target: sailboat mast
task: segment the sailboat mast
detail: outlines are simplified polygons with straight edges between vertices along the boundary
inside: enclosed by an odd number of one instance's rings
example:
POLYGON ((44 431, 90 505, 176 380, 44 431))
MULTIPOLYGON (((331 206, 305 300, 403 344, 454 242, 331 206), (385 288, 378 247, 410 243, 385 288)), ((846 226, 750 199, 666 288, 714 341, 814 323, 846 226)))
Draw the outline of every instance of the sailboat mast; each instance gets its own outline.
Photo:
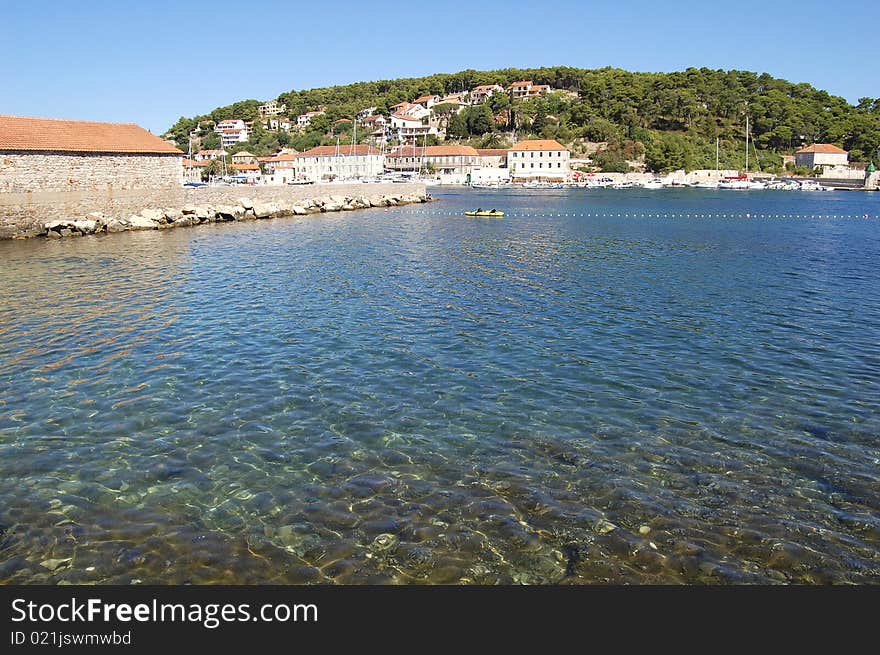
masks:
POLYGON ((716 174, 720 169, 720 138, 716 136, 716 174))
POLYGON ((748 175, 749 165, 749 117, 747 113, 746 118, 746 146, 745 167, 745 171, 748 175))

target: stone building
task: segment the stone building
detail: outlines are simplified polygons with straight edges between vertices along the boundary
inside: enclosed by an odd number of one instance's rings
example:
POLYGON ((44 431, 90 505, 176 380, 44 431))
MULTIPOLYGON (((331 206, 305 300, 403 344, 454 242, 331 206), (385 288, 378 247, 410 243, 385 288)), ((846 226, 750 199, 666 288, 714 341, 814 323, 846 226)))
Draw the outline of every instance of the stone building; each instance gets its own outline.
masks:
POLYGON ((799 150, 795 153, 795 161, 796 165, 813 169, 820 167, 824 169, 828 168, 845 167, 848 165, 848 153, 847 151, 832 144, 814 144, 799 150))
POLYGON ((93 122, 0 115, 0 193, 95 191, 172 188, 183 184, 182 152, 159 137, 134 124, 93 122))

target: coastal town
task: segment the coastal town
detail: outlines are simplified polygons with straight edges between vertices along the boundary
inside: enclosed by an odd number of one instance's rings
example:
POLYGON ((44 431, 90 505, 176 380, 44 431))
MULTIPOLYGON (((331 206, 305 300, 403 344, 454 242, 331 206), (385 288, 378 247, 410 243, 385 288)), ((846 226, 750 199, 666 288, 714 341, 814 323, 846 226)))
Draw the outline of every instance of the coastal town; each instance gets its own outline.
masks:
MULTIPOLYGON (((735 169, 718 165, 713 169, 678 170, 660 174, 637 170, 627 173, 603 171, 590 156, 578 156, 555 139, 518 139, 514 130, 510 145, 481 148, 455 140, 448 131, 451 117, 501 96, 513 103, 559 94, 570 99, 578 94, 528 80, 517 80, 505 87, 499 84, 478 85, 468 90, 443 95, 427 94, 390 105, 386 116, 375 106, 363 108, 350 118, 339 118, 330 124, 327 137, 336 142, 299 151, 285 146, 266 156, 258 156, 247 149, 256 129, 287 134, 302 134, 328 112, 325 105, 291 117, 286 104, 274 99, 258 105, 258 119, 230 118, 215 122, 205 119, 189 135, 182 171, 187 184, 224 183, 275 185, 414 179, 433 185, 461 185, 494 187, 516 185, 538 188, 569 186, 588 188, 661 188, 665 186, 697 186, 701 188, 814 190, 838 188, 877 188, 875 165, 849 162, 849 152, 831 143, 811 143, 781 158, 787 170, 809 171, 809 180, 780 179, 766 172, 735 169), (219 148, 200 148, 207 136, 219 141, 219 148)), ((503 112, 494 117, 497 123, 505 123, 510 116, 503 112)), ((170 134, 165 137, 171 143, 177 143, 170 134)))
POLYGON ((333 118, 341 112, 326 103, 292 115, 282 97, 250 106, 257 118, 197 119, 181 145, 181 134, 170 131, 160 136, 132 124, 0 115, 0 235, 5 238, 47 237, 165 227, 422 202, 429 198, 426 187, 449 186, 476 189, 634 189, 693 188, 717 190, 778 190, 785 191, 876 190, 880 174, 862 149, 853 162, 848 151, 832 143, 810 142, 781 155, 782 168, 750 167, 750 158, 759 159, 746 115, 742 147, 733 139, 737 154, 744 155, 744 167, 722 166, 720 139, 716 139, 715 167, 673 167, 671 155, 661 168, 636 146, 625 165, 608 168, 605 154, 611 145, 586 138, 551 138, 564 130, 536 129, 542 120, 549 126, 552 115, 541 118, 542 104, 527 126, 515 115, 546 101, 569 107, 580 99, 577 92, 523 78, 508 84, 481 84, 447 94, 422 94, 407 100, 363 107, 348 118, 333 118), (293 142, 309 146, 297 151, 293 142), (265 143, 279 144, 272 151, 265 143))

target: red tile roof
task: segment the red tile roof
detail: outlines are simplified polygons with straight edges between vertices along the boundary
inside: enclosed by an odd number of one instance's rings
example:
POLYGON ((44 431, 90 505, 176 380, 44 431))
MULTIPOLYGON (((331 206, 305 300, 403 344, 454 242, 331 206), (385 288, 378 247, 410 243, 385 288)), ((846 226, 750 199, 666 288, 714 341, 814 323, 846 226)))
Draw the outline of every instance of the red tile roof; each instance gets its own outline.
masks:
POLYGON ((249 171, 259 170, 260 168, 258 164, 232 164, 231 166, 232 170, 245 171, 251 170, 249 171))
POLYGON ((341 156, 354 155, 362 156, 365 155, 379 155, 380 151, 367 145, 350 145, 342 144, 338 146, 338 153, 336 145, 319 146, 298 154, 297 157, 329 156, 336 156, 337 154, 341 156))
POLYGON ((505 157, 508 151, 505 149, 477 149, 478 154, 481 156, 492 156, 505 157))
POLYGON ((807 153, 839 154, 848 154, 848 152, 832 144, 813 144, 813 145, 803 148, 797 151, 798 154, 807 153))
POLYGON ((559 151, 557 150, 567 151, 568 149, 554 140, 526 140, 517 144, 510 149, 512 151, 559 151))
POLYGON ((416 103, 420 103, 438 98, 440 96, 432 95, 425 95, 415 99, 413 102, 416 103))
POLYGON ((132 123, 108 123, 0 115, 0 150, 56 152, 85 152, 151 154, 183 154, 180 150, 159 137, 132 123))

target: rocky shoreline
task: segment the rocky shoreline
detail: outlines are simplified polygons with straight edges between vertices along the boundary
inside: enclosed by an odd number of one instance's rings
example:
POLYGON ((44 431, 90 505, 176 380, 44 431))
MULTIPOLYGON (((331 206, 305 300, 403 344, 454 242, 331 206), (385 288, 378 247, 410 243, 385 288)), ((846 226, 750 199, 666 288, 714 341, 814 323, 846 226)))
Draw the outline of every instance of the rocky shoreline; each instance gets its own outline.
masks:
POLYGON ((30 228, 12 236, 12 238, 28 238, 33 237, 60 238, 141 230, 157 230, 193 226, 212 223, 255 220, 372 208, 390 207, 430 201, 430 197, 426 193, 392 195, 388 194, 351 196, 331 195, 302 199, 263 201, 242 197, 229 204, 191 204, 178 208, 165 208, 147 207, 136 213, 124 218, 109 216, 102 212, 91 212, 80 218, 58 219, 32 224, 30 228))

